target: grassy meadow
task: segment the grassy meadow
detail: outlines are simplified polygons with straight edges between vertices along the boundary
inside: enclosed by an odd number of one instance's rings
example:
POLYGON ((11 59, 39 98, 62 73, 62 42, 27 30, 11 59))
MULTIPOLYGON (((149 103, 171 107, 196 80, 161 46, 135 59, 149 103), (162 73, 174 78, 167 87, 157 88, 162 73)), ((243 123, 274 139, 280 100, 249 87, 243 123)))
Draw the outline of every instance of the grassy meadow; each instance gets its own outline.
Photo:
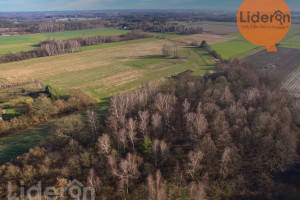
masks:
POLYGON ((234 39, 227 41, 211 45, 211 48, 216 51, 220 54, 222 58, 227 59, 228 59, 233 56, 236 57, 241 57, 241 58, 249 56, 251 51, 259 47, 249 42, 239 33, 234 33, 236 34, 231 34, 231 36, 235 37, 234 39))

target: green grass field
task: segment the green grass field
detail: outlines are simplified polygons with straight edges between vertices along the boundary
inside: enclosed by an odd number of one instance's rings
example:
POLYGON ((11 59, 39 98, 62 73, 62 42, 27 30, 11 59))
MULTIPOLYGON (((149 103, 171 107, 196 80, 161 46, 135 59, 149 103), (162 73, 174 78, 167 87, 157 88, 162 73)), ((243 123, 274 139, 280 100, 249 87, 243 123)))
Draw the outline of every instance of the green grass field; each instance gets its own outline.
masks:
MULTIPOLYGON (((44 82, 64 92, 69 88, 76 87, 74 88, 79 88, 91 94, 96 98, 101 100, 119 92, 130 90, 151 80, 157 80, 188 70, 193 70, 198 74, 202 74, 209 70, 213 70, 213 59, 205 52, 201 49, 191 48, 183 49, 179 54, 181 58, 187 58, 185 59, 180 59, 164 58, 159 55, 149 56, 145 56, 145 57, 118 63, 110 63, 109 65, 71 72, 62 74, 45 79, 44 82), (203 55, 203 58, 199 57, 199 53, 203 55)), ((93 58, 89 57, 90 61, 93 58)))
POLYGON ((52 122, 47 123, 47 124, 39 126, 29 130, 2 138, 0 138, 0 165, 1 165, 7 162, 11 161, 11 159, 23 154, 23 153, 28 152, 29 148, 33 147, 39 144, 43 140, 49 139, 51 137, 50 135, 50 131, 51 127, 54 123, 52 122))
POLYGON ((26 35, 6 36, 1 36, 0 39, 0 54, 3 53, 15 52, 31 50, 36 48, 40 42, 48 39, 49 38, 66 39, 80 37, 84 35, 89 36, 97 36, 118 35, 123 34, 128 32, 129 31, 112 28, 100 28, 98 29, 94 29, 84 30, 74 31, 58 32, 52 33, 30 34, 26 35))
POLYGON ((242 58, 248 56, 250 51, 251 52, 254 49, 258 47, 258 46, 253 44, 249 42, 245 39, 243 37, 240 33, 236 34, 230 34, 233 36, 238 37, 236 38, 228 41, 215 44, 211 45, 211 47, 212 49, 217 51, 222 57, 222 58, 227 59, 233 56, 236 57, 240 57, 242 58))
MULTIPOLYGON (((227 59, 231 57, 236 57, 243 58, 260 51, 265 49, 264 47, 260 47, 249 42, 239 33, 235 33, 229 35, 237 38, 227 41, 211 45, 212 49, 217 51, 222 57, 222 58, 227 59)), ((293 24, 289 32, 283 40, 279 42, 281 48, 282 47, 291 48, 295 48, 300 49, 300 25, 297 25, 293 24)))

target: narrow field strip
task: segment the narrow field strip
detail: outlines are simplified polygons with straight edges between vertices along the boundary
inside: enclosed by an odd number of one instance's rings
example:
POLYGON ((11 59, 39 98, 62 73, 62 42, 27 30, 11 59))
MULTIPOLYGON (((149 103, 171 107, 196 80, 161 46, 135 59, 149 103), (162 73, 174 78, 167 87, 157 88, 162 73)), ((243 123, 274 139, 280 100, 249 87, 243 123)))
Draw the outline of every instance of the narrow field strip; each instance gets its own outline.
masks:
POLYGON ((298 68, 298 69, 286 80, 282 87, 289 91, 289 92, 297 98, 300 98, 300 64, 298 68))

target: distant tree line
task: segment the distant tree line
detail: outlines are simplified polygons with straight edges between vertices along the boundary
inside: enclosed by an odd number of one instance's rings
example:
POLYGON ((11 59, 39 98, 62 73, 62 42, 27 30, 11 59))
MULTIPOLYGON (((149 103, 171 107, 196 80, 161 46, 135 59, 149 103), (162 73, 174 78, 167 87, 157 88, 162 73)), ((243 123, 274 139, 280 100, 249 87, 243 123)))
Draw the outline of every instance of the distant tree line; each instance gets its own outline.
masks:
POLYGON ((83 22, 68 22, 50 23, 43 23, 38 25, 37 27, 33 26, 32 28, 32 32, 46 33, 49 32, 61 32, 66 31, 81 30, 90 29, 99 28, 103 27, 103 24, 101 23, 98 24, 94 22, 92 23, 88 22, 90 21, 87 21, 83 22))
POLYGON ((47 56, 51 56, 61 54, 68 53, 72 53, 80 51, 81 46, 79 42, 75 39, 65 40, 59 40, 55 39, 51 40, 49 39, 45 41, 40 43, 40 46, 39 51, 48 53, 47 54, 47 56))
POLYGON ((39 33, 58 32, 80 30, 102 28, 107 24, 103 21, 97 20, 85 20, 87 21, 79 22, 57 22, 35 23, 15 23, 8 21, 0 21, 0 30, 2 34, 28 34, 39 33))
POLYGON ((125 28, 131 30, 141 30, 149 32, 175 33, 180 34, 195 34, 202 33, 203 29, 200 25, 188 26, 173 24, 166 22, 161 23, 153 22, 145 21, 147 22, 133 22, 135 23, 130 22, 118 21, 114 22, 114 21, 110 22, 105 20, 87 20, 80 22, 53 22, 32 24, 24 23, 14 23, 6 21, 0 21, 0 30, 2 34, 26 34, 41 33, 58 32, 80 30, 91 29, 107 27, 120 27, 125 28))
POLYGON ((12 194, 19 197, 20 185, 22 181, 25 189, 42 181, 43 187, 52 186, 59 188, 67 186, 69 180, 77 179, 84 184, 95 188, 96 199, 165 200, 179 199, 202 200, 240 199, 275 200, 285 199, 296 200, 300 197, 298 186, 299 169, 294 167, 298 154, 300 123, 299 108, 295 106, 295 101, 287 92, 280 89, 280 84, 264 74, 258 75, 252 65, 242 60, 222 60, 217 64, 215 73, 197 77, 184 73, 163 83, 150 83, 135 90, 117 95, 111 98, 104 124, 93 110, 87 111, 86 116, 72 115, 64 118, 56 123, 52 131, 53 140, 35 148, 0 168, 0 194, 3 199, 7 196, 7 182, 11 180, 14 186, 12 194))
POLYGON ((93 36, 89 37, 85 36, 78 38, 63 40, 53 39, 49 39, 40 43, 40 47, 34 50, 27 51, 23 51, 16 53, 9 53, 0 55, 0 63, 6 63, 25 60, 38 57, 43 57, 56 55, 61 54, 78 52, 82 46, 99 45, 97 44, 111 43, 131 40, 154 37, 147 33, 140 31, 133 31, 123 35, 115 36, 93 36))
POLYGON ((215 58, 219 60, 221 59, 221 56, 214 50, 212 50, 205 40, 203 40, 200 46, 200 48, 202 48, 210 54, 215 58))
POLYGON ((175 25, 168 22, 163 23, 147 22, 137 22, 133 23, 129 23, 122 26, 126 26, 127 29, 131 29, 135 30, 139 29, 148 32, 152 32, 171 33, 182 34, 186 35, 193 34, 199 34, 203 32, 203 28, 199 25, 191 26, 179 25, 175 25))
POLYGON ((174 32, 184 34, 198 33, 201 32, 198 28, 191 28, 195 30, 190 30, 187 28, 176 23, 178 21, 187 23, 205 21, 232 22, 236 22, 236 14, 231 12, 213 12, 183 11, 179 12, 175 11, 174 12, 166 11, 145 11, 141 12, 129 11, 103 12, 102 11, 80 12, 74 13, 65 11, 63 12, 58 12, 45 15, 40 13, 16 13, 2 13, 0 17, 0 32, 3 34, 22 34, 35 33, 52 32, 89 29, 107 27, 120 27, 128 29, 141 29, 145 31, 170 32, 174 32), (66 21, 58 21, 63 18, 66 18, 66 21), (82 18, 79 20, 76 18, 82 18))
POLYGON ((80 44, 82 46, 86 46, 97 45, 105 43, 111 43, 125 41, 141 39, 145 38, 149 38, 153 37, 151 34, 143 32, 139 30, 133 30, 135 31, 128 32, 128 33, 117 36, 96 36, 88 37, 84 35, 83 37, 79 38, 75 38, 80 44))

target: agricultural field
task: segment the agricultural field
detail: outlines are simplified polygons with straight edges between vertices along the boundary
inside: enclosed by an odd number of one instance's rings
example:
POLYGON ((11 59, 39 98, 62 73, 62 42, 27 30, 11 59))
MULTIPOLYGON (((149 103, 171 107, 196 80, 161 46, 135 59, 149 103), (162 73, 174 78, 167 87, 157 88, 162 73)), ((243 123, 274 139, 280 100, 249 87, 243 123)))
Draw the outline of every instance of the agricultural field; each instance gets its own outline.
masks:
POLYGON ((220 54, 222 58, 227 59, 228 59, 233 56, 243 58, 249 56, 254 49, 259 48, 259 47, 249 42, 245 39, 243 37, 240 33, 236 34, 232 34, 229 36, 235 37, 234 39, 220 43, 215 44, 211 45, 211 48, 216 51, 220 54))
POLYGON ((188 27, 195 26, 199 27, 199 26, 203 28, 203 32, 209 34, 221 35, 225 35, 234 34, 239 32, 239 30, 236 23, 232 22, 218 22, 208 21, 190 22, 171 21, 171 23, 184 25, 184 26, 188 27))
POLYGON ((97 45, 87 46, 81 47, 81 51, 84 51, 101 49, 115 47, 117 47, 132 44, 142 43, 146 42, 150 42, 162 40, 176 38, 183 37, 182 35, 172 34, 150 33, 155 37, 149 38, 140 39, 125 41, 121 42, 107 43, 97 45))
POLYGON ((197 27, 201 27, 203 28, 203 32, 209 34, 224 35, 233 34, 239 32, 239 30, 237 26, 232 24, 228 24, 220 22, 221 23, 188 23, 184 25, 187 27, 191 27, 195 26, 197 27))
POLYGON ((12 52, 12 53, 22 51, 26 51, 34 49, 38 46, 40 42, 49 39, 47 38, 67 39, 79 37, 82 37, 83 35, 90 36, 97 36, 118 35, 123 34, 128 32, 129 31, 119 29, 111 28, 99 28, 97 29, 82 30, 74 31, 58 32, 52 33, 30 34, 26 35, 6 36, 0 36, 0 54, 12 52))
MULTIPOLYGON (((45 85, 49 84, 62 94, 67 92, 70 88, 80 89, 93 95, 99 102, 94 107, 101 116, 104 112, 107 105, 108 98, 114 94, 132 89, 151 80, 159 81, 165 78, 187 70, 193 70, 195 75, 200 75, 214 70, 215 59, 201 48, 192 47, 190 42, 197 42, 200 44, 202 40, 206 40, 210 44, 222 42, 232 38, 218 35, 201 34, 182 37, 168 36, 165 40, 154 38, 144 39, 137 41, 128 41, 116 46, 99 47, 72 54, 67 54, 50 57, 38 58, 19 62, 3 64, 0 65, 1 75, 10 81, 22 79, 32 79, 41 81, 45 85), (178 53, 179 59, 168 58, 162 57, 161 48, 164 43, 178 47, 178 53)), ((51 124, 47 124, 0 139, 0 164, 8 161, 13 158, 26 152, 41 141, 50 137, 51 124), (15 148, 17 143, 18 148, 15 148)))
POLYGON ((228 40, 229 37, 211 35, 207 34, 201 34, 197 36, 189 36, 164 40, 149 41, 140 43, 127 44, 122 46, 110 47, 103 49, 90 50, 72 54, 68 54, 42 58, 33 59, 20 62, 4 64, 0 65, 1 73, 9 81, 13 81, 21 79, 33 79, 41 81, 44 85, 48 84, 55 88, 59 91, 64 92, 71 88, 80 89, 90 93, 95 97, 99 99, 107 97, 118 92, 131 89, 150 80, 157 80, 186 70, 201 71, 205 71, 214 62, 202 63, 195 62, 195 58, 200 58, 197 53, 204 54, 206 53, 194 48, 188 48, 191 41, 195 40, 199 43, 204 40, 211 44, 228 40), (178 49, 182 49, 178 56, 185 59, 159 58, 161 52, 161 48, 164 43, 176 44, 178 49), (161 59, 152 64, 155 61, 141 67, 135 67, 131 64, 135 62, 141 63, 144 58, 148 62, 153 59, 161 59))
POLYGON ((283 84, 283 88, 287 89, 289 92, 297 98, 300 98, 300 63, 298 66, 290 76, 285 80, 283 84))
POLYGON ((231 34, 239 32, 239 30, 237 26, 230 25, 214 24, 202 24, 203 30, 206 33, 212 34, 225 35, 231 34))
POLYGON ((247 57, 246 60, 250 61, 257 67, 259 71, 267 72, 267 73, 281 81, 282 81, 295 70, 300 63, 300 50, 296 49, 286 48, 279 47, 281 48, 278 48, 278 52, 266 52, 265 50, 247 57))

